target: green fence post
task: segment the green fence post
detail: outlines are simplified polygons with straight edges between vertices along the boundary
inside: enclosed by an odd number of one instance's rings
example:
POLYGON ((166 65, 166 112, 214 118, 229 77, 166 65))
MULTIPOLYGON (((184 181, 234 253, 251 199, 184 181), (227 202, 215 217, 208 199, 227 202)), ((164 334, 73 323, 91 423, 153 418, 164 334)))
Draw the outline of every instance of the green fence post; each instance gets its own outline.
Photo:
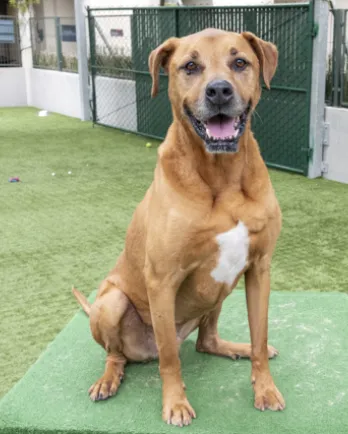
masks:
POLYGON ((340 81, 341 59, 342 34, 342 10, 334 10, 334 43, 332 64, 333 66, 333 106, 337 107, 339 105, 341 89, 340 81))
POLYGON ((342 36, 341 45, 341 55, 340 78, 340 106, 348 108, 348 102, 345 98, 346 90, 346 79, 345 81, 346 75, 345 70, 347 66, 347 61, 346 63, 347 55, 347 48, 346 41, 347 33, 346 29, 347 25, 347 10, 342 10, 342 29, 341 38, 342 36))
POLYGON ((59 71, 62 71, 63 67, 63 60, 62 49, 61 30, 60 17, 55 17, 56 40, 57 63, 57 67, 59 71))
POLYGON ((96 63, 95 40, 95 19, 90 8, 88 6, 87 10, 88 18, 88 24, 90 43, 90 70, 92 85, 92 114, 93 124, 97 123, 97 115, 96 92, 96 86, 95 82, 96 68, 96 63))
POLYGON ((179 8, 175 8, 174 12, 175 26, 175 35, 176 37, 180 37, 180 25, 179 16, 180 12, 179 8))
POLYGON ((29 18, 30 37, 30 43, 32 48, 31 52, 32 56, 32 62, 34 68, 36 65, 36 56, 37 46, 34 34, 34 31, 35 25, 37 22, 33 17, 29 18))
POLYGON ((18 20, 16 17, 14 20, 15 34, 15 38, 16 56, 16 66, 22 66, 21 50, 20 45, 20 32, 18 20))
MULTIPOLYGON (((257 34, 257 14, 260 13, 258 9, 254 8, 250 9, 245 8, 244 12, 244 16, 245 22, 246 25, 244 30, 247 31, 257 34)), ((271 15, 271 13, 268 18, 269 20, 271 15)))

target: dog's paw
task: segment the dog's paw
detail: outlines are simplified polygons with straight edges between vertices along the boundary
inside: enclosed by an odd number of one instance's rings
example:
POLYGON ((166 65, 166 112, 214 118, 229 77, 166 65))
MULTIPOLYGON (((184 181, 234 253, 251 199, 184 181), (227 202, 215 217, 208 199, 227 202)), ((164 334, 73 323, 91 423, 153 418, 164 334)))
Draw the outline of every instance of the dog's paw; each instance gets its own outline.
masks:
POLYGON ((272 379, 267 379, 264 382, 261 378, 256 380, 254 384, 255 398, 254 404, 255 408, 261 411, 268 409, 272 411, 280 411, 285 409, 285 401, 282 395, 277 388, 274 383, 272 379))
MULTIPOLYGON (((228 354, 231 359, 232 357, 232 360, 237 360, 245 358, 251 358, 252 352, 251 345, 249 344, 231 344, 237 347, 241 347, 240 349, 236 351, 236 350, 232 351, 228 354)), ((279 355, 279 353, 277 349, 272 346, 268 345, 268 358, 270 359, 274 358, 279 355)))
POLYGON ((96 382, 91 386, 88 392, 92 401, 96 401, 105 400, 112 396, 116 394, 119 387, 123 379, 123 376, 115 374, 111 378, 103 376, 96 382))
POLYGON ((190 425, 193 418, 196 418, 196 414, 194 410, 191 406, 186 398, 179 400, 175 401, 171 399, 169 402, 165 403, 163 409, 163 420, 168 424, 169 424, 181 427, 190 425))
MULTIPOLYGON (((251 358, 252 352, 252 348, 250 343, 236 343, 227 341, 217 338, 216 340, 210 341, 205 342, 201 340, 197 340, 196 348, 198 352, 205 352, 231 358, 233 360, 235 360, 247 358, 251 358)), ((273 346, 268 345, 268 358, 274 358, 280 353, 273 346)))

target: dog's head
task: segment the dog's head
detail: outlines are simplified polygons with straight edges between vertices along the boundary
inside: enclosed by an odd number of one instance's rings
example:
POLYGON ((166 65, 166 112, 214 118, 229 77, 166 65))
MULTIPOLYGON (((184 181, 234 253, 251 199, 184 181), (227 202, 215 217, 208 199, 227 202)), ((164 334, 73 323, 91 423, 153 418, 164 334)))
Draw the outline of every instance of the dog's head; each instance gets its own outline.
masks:
POLYGON ((175 116, 188 122, 189 127, 201 138, 210 152, 237 152, 239 139, 243 135, 249 116, 258 103, 261 94, 260 81, 261 74, 268 89, 277 66, 278 54, 276 47, 272 44, 257 38, 254 34, 247 32, 240 34, 213 29, 207 29, 201 32, 182 38, 170 38, 152 52, 149 58, 149 68, 152 78, 152 97, 158 93, 158 77, 161 66, 169 75, 169 95, 175 116))

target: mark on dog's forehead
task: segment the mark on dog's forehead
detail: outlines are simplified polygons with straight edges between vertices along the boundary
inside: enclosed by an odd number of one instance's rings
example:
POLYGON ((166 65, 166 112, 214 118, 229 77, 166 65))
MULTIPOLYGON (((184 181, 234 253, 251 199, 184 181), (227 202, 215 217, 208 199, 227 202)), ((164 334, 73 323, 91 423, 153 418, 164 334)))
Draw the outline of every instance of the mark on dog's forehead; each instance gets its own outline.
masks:
POLYGON ((234 38, 238 39, 242 36, 241 35, 240 33, 213 28, 208 28, 198 32, 189 35, 182 38, 183 39, 187 40, 187 42, 196 42, 196 40, 205 39, 214 39, 224 37, 234 38))
POLYGON ((196 59, 202 55, 206 56, 210 53, 217 53, 217 51, 234 56, 241 53, 248 54, 249 51, 252 51, 248 42, 240 33, 231 32, 213 28, 209 28, 202 31, 181 38, 182 44, 179 46, 181 54, 185 54, 189 56, 193 59, 196 59))
POLYGON ((205 41, 214 42, 215 38, 227 37, 233 33, 222 30, 213 28, 208 28, 196 33, 191 34, 182 38, 182 40, 186 43, 190 45, 199 43, 201 41, 205 41))
POLYGON ((208 28, 201 31, 191 35, 191 36, 202 37, 215 37, 228 34, 228 32, 220 29, 212 28, 208 28))

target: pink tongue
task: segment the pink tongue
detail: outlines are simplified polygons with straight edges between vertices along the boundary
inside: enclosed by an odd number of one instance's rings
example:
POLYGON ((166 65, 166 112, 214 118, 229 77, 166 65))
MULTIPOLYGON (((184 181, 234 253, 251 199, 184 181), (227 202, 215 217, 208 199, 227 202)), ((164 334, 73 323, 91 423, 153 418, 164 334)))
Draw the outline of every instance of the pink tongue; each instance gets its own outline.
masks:
POLYGON ((229 137, 233 137, 236 131, 235 127, 234 126, 235 122, 235 118, 227 119, 225 118, 221 119, 217 118, 213 118, 208 121, 207 122, 207 127, 211 136, 222 139, 229 137))

